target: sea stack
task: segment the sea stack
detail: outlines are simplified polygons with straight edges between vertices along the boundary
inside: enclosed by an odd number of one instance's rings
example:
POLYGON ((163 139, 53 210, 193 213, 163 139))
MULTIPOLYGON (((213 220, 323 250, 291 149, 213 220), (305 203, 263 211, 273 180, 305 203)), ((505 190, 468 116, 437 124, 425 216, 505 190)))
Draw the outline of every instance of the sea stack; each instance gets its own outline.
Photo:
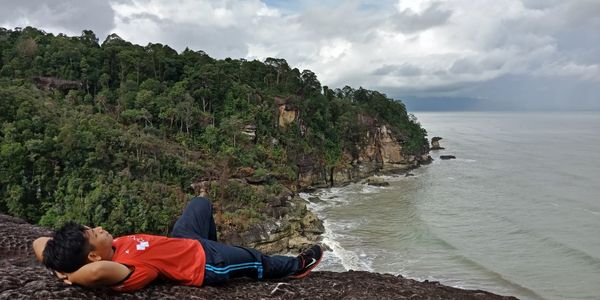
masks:
POLYGON ((429 150, 442 150, 446 148, 440 146, 439 143, 439 141, 443 138, 439 137, 433 137, 431 140, 431 149, 429 150))

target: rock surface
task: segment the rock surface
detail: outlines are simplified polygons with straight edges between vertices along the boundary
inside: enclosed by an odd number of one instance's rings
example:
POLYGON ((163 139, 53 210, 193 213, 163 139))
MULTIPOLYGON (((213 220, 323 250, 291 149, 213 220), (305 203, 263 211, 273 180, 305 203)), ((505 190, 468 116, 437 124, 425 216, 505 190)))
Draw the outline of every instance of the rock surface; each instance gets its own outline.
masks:
POLYGON ((84 86, 83 85, 82 81, 75 81, 60 79, 61 78, 39 76, 34 78, 33 79, 37 86, 42 89, 46 90, 57 89, 63 91, 78 89, 84 86))
POLYGON ((289 97, 285 98, 275 97, 274 99, 276 104, 278 107, 278 125, 281 127, 285 127, 297 121, 299 114, 299 110, 293 103, 295 98, 289 97))
MULTIPOLYGON (((219 239, 225 243, 256 248, 267 254, 284 253, 288 252, 297 253, 308 246, 320 241, 320 236, 324 231, 323 223, 314 213, 307 209, 305 200, 296 195, 290 189, 284 189, 279 195, 270 200, 260 212, 267 217, 264 221, 254 224, 247 230, 242 230, 231 228, 219 228, 220 235, 219 239)), ((211 180, 195 183, 191 185, 197 195, 207 196, 211 185, 211 180)), ((230 181, 237 181, 243 184, 252 183, 251 177, 255 175, 253 169, 244 169, 237 172, 249 177, 230 179, 230 181)))
POLYGON ((351 271, 339 273, 335 272, 315 272, 302 280, 256 281, 243 279, 233 281, 226 285, 215 287, 189 287, 179 286, 164 282, 152 284, 144 289, 132 294, 121 294, 105 289, 86 289, 75 286, 68 286, 60 282, 35 260, 32 253, 31 242, 38 236, 51 234, 49 230, 29 224, 19 219, 0 214, 0 299, 81 299, 85 298, 90 299, 515 299, 517 298, 500 296, 484 291, 463 290, 442 285, 436 282, 420 282, 393 275, 351 271))
POLYGON ((222 233, 220 239, 228 244, 241 245, 258 249, 263 252, 269 254, 286 253, 284 252, 297 253, 320 240, 320 236, 324 231, 324 227, 322 221, 318 219, 316 215, 307 209, 306 201, 300 197, 289 194, 282 194, 271 202, 265 209, 265 213, 272 216, 273 218, 264 222, 255 225, 249 230, 241 233, 233 232, 222 233))
POLYGON ((375 186, 382 187, 388 186, 390 185, 389 182, 384 181, 380 179, 374 178, 369 178, 366 180, 366 184, 371 186, 375 186))
POLYGON ((444 160, 455 159, 457 158, 453 155, 442 155, 441 157, 440 155, 440 159, 444 160))

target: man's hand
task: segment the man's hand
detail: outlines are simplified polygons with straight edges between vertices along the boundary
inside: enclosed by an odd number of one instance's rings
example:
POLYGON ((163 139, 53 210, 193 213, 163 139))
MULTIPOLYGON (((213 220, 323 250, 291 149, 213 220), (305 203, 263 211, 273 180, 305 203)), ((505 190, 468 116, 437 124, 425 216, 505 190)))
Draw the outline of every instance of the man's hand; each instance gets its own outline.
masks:
POLYGON ((58 272, 59 271, 54 271, 55 274, 60 280, 69 285, 72 285, 72 283, 68 278, 68 273, 58 272))

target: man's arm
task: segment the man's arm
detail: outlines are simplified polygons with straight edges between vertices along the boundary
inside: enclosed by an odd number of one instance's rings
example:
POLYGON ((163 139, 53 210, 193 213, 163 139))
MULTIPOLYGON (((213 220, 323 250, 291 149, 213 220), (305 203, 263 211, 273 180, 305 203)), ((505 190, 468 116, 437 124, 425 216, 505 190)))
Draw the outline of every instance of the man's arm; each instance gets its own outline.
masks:
POLYGON ((132 271, 125 265, 111 261, 98 261, 96 262, 89 263, 72 273, 66 274, 67 278, 64 281, 69 284, 76 284, 89 287, 110 286, 118 283, 124 280, 132 271))
MULTIPOLYGON (((127 277, 131 271, 129 268, 119 263, 108 261, 100 261, 87 264, 83 266, 75 272, 67 274, 55 271, 55 275, 66 283, 69 284, 75 284, 92 287, 103 286, 109 286, 118 283, 127 277)), ((52 239, 51 237, 40 237, 33 241, 33 248, 37 260, 41 262, 43 261, 43 252, 48 241, 52 239)))

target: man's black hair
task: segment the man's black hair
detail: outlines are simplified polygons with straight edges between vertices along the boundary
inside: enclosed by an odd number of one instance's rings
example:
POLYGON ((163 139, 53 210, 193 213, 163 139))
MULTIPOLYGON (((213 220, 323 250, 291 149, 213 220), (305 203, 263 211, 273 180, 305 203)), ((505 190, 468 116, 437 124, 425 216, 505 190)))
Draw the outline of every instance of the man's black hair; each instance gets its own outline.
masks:
POLYGON ((43 262, 45 266, 53 270, 70 273, 75 271, 87 263, 87 257, 92 248, 87 238, 85 233, 88 229, 80 224, 71 221, 66 223, 59 229, 55 233, 53 238, 48 241, 43 252, 43 262))

